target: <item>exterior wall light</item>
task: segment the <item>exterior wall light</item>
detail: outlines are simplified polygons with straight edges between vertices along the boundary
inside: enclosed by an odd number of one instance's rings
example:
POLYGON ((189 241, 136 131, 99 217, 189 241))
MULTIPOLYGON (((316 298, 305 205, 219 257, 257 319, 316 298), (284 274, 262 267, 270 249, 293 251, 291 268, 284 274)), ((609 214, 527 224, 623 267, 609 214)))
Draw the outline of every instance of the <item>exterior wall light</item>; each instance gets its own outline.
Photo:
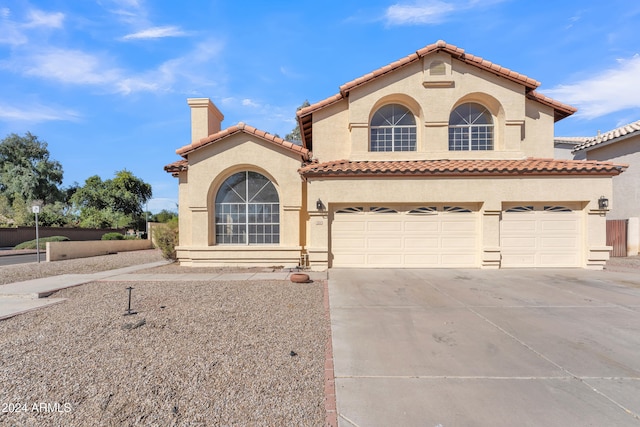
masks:
POLYGON ((604 210, 608 208, 608 205, 609 201, 605 196, 601 196, 598 200, 598 203, 599 209, 604 210))
POLYGON ((322 211, 324 209, 324 205, 320 198, 318 199, 316 203, 316 207, 318 211, 322 211))

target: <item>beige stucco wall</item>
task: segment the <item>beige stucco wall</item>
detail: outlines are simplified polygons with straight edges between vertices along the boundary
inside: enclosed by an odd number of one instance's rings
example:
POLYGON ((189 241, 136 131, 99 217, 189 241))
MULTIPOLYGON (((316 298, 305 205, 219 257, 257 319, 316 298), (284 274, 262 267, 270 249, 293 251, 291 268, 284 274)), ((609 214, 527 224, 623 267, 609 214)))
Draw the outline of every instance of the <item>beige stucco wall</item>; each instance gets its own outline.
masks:
POLYGON ((315 157, 321 162, 339 159, 366 160, 465 158, 515 159, 529 157, 553 157, 553 109, 540 103, 526 98, 524 86, 495 75, 454 59, 442 52, 425 58, 396 71, 350 91, 347 99, 315 113, 313 119, 313 149, 315 157), (413 152, 369 152, 369 123, 372 115, 378 108, 387 103, 400 103, 408 107, 416 116, 417 130, 417 150, 413 152), (494 120, 494 151, 448 151, 448 125, 450 112, 458 105, 465 102, 477 102, 490 109, 494 120), (446 76, 438 76, 438 81, 434 82, 428 71, 429 64, 435 59, 447 63, 446 76))
POLYGON ((189 172, 180 174, 180 244, 177 250, 178 260, 185 265, 297 265, 299 260, 301 247, 300 224, 303 204, 302 193, 303 182, 297 171, 301 163, 301 156, 249 134, 242 132, 195 151, 189 154, 189 172), (277 189, 280 201, 280 245, 217 245, 215 241, 214 212, 214 202, 218 187, 232 174, 246 170, 254 171, 264 175, 272 181, 277 189))
POLYGON ((499 266, 500 237, 499 224, 500 214, 506 203, 521 203, 549 202, 553 204, 573 203, 581 207, 584 227, 583 267, 600 268, 608 258, 605 238, 606 218, 598 208, 597 198, 601 195, 608 197, 612 194, 610 177, 546 177, 512 178, 492 177, 482 178, 472 177, 467 178, 418 179, 414 178, 375 178, 310 180, 307 194, 310 209, 316 205, 310 203, 320 198, 328 208, 323 212, 311 211, 307 231, 308 250, 313 268, 325 268, 329 264, 331 212, 339 205, 375 204, 381 206, 392 204, 428 205, 436 203, 459 204, 475 203, 479 207, 482 247, 480 267, 492 268, 499 266))
POLYGON ((611 208, 608 214, 608 219, 625 219, 633 217, 640 217, 640 134, 617 142, 587 151, 585 156, 589 160, 599 160, 612 161, 616 163, 628 164, 629 166, 625 172, 617 176, 613 177, 613 196, 610 200, 611 208))

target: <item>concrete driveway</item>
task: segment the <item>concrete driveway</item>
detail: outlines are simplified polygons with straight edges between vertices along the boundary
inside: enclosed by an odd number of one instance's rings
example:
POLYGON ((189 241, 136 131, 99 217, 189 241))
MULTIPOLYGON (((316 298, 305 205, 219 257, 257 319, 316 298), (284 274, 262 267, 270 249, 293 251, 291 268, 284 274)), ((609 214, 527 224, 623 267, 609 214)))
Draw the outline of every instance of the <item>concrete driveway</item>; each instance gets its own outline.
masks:
POLYGON ((372 270, 333 269, 328 272, 338 418, 339 426, 492 426, 640 426, 640 274, 579 270, 372 270))

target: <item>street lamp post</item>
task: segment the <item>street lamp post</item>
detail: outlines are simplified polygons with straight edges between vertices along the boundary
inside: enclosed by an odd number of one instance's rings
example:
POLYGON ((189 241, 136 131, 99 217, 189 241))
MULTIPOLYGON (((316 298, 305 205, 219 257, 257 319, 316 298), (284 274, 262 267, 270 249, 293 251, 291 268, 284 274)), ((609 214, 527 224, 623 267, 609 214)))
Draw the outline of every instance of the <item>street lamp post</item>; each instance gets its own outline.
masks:
POLYGON ((36 239, 37 261, 39 264, 40 262, 40 255, 39 236, 38 215, 40 211, 40 206, 38 205, 33 205, 32 207, 32 211, 35 215, 35 221, 36 239))

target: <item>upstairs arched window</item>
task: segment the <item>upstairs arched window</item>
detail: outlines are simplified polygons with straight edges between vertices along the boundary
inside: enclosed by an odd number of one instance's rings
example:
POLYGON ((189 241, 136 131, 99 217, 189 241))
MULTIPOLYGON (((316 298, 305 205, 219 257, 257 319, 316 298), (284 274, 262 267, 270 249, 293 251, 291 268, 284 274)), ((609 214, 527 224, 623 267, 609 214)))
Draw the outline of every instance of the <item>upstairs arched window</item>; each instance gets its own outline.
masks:
POLYGON ((280 212, 279 199, 275 186, 268 178, 256 172, 244 171, 235 174, 226 179, 218 191, 215 198, 215 218, 216 244, 279 244, 280 225, 279 216, 280 212))
POLYGON ((407 108, 398 104, 389 104, 382 107, 376 111, 371 120, 370 127, 370 149, 373 152, 386 151, 416 151, 416 124, 414 114, 407 108))
POLYGON ((482 105, 475 103, 466 103, 457 107, 451 112, 449 122, 449 150, 454 151, 481 150, 493 150, 494 146, 493 142, 494 138, 494 127, 491 113, 482 105))

